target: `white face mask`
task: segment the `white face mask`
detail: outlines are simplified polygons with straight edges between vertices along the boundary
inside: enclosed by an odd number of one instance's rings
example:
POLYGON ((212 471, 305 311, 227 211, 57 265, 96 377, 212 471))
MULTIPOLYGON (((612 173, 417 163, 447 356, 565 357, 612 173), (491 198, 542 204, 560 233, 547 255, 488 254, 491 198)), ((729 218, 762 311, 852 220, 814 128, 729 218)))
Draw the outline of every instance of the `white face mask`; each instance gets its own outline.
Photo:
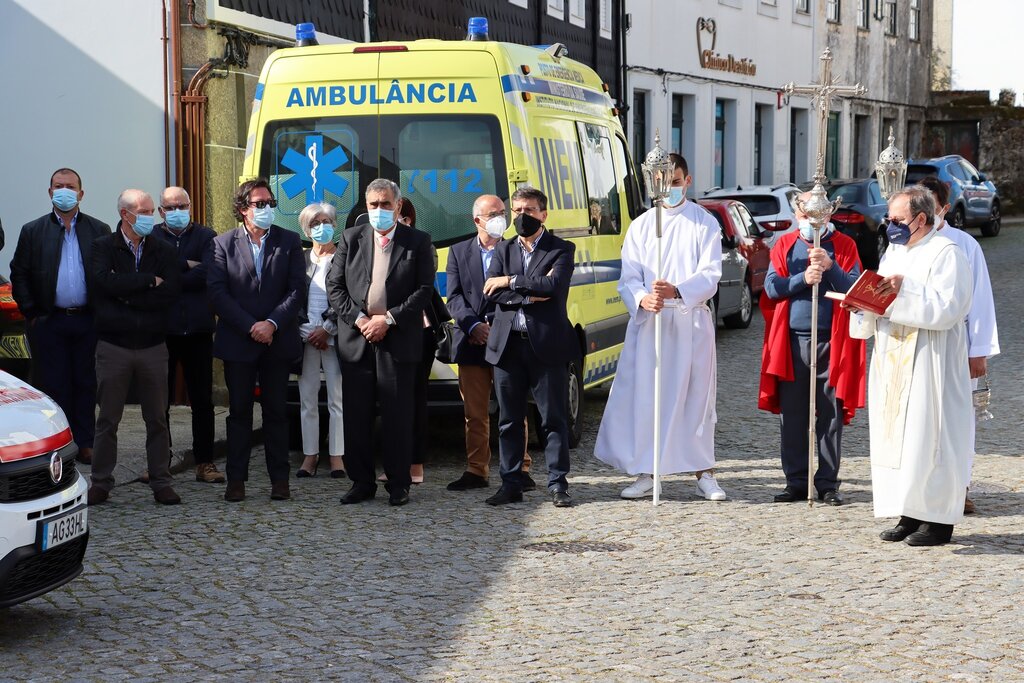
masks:
POLYGON ((488 235, 495 238, 501 238, 507 228, 507 221, 504 215, 494 217, 488 220, 485 225, 485 229, 488 235))

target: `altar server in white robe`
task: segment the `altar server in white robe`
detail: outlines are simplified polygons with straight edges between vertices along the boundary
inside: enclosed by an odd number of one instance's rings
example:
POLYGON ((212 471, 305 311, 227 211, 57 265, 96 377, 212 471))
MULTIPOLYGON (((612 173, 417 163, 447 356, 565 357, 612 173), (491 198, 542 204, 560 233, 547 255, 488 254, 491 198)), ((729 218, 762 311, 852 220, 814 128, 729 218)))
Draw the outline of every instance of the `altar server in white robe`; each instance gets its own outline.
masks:
POLYGON ((972 279, 966 256, 951 240, 939 235, 934 223, 935 203, 930 191, 917 185, 894 195, 889 202, 888 248, 877 271, 886 278, 876 289, 881 296, 894 292, 898 295, 882 317, 863 311, 851 316, 851 337, 866 338, 876 336, 869 376, 869 430, 874 513, 876 517, 900 517, 896 526, 881 533, 883 541, 904 541, 911 545, 938 545, 950 541, 954 525, 962 519, 967 482, 966 460, 973 441, 974 419, 967 359, 967 332, 963 321, 971 307, 972 279))
POLYGON ((715 295, 721 274, 721 231, 715 219, 702 207, 685 199, 686 190, 692 182, 684 157, 673 153, 674 177, 663 218, 661 278, 657 279, 656 209, 650 209, 632 223, 622 246, 622 274, 617 288, 630 314, 624 345, 595 446, 595 457, 639 478, 620 493, 623 498, 639 498, 653 493, 654 423, 655 315, 662 316, 662 380, 660 473, 695 472, 697 494, 709 500, 725 500, 727 496, 714 478, 714 437, 716 390, 715 322, 707 303, 715 295))
MULTIPOLYGON (((943 217, 950 208, 948 202, 949 191, 945 183, 935 176, 927 176, 918 183, 930 190, 937 204, 939 216, 935 219, 940 235, 948 238, 963 250, 971 269, 973 288, 972 304, 966 319, 968 351, 968 362, 973 389, 977 389, 979 378, 987 374, 987 359, 1000 353, 993 295, 986 259, 978 241, 966 231, 950 227, 943 217)), ((969 484, 975 451, 973 442, 967 461, 967 475, 969 484)), ((973 502, 967 497, 964 509, 965 515, 976 512, 973 502)))

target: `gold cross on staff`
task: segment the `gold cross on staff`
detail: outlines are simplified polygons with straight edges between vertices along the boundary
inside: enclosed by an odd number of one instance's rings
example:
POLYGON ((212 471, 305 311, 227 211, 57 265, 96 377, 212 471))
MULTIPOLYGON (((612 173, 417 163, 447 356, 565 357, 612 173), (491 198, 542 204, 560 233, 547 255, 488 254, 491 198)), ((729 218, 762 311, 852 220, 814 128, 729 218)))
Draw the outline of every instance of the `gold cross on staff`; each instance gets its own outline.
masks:
POLYGON ((820 57, 821 65, 821 76, 819 85, 798 86, 791 82, 783 87, 787 95, 803 95, 812 97, 812 106, 817 108, 819 116, 818 139, 816 158, 816 172, 813 180, 818 183, 823 183, 825 179, 824 169, 827 140, 827 124, 832 100, 863 95, 868 91, 858 83, 853 86, 837 85, 831 74, 831 66, 832 58, 830 49, 826 48, 820 57))

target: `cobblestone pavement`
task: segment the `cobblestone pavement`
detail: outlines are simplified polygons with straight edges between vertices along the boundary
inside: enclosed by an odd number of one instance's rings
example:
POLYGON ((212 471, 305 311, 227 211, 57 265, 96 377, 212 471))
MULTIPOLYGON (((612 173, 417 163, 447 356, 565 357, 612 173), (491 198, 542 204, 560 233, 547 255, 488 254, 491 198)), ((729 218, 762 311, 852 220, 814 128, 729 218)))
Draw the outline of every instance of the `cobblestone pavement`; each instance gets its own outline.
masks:
POLYGON ((974 484, 979 513, 957 527, 952 545, 927 550, 880 542, 876 535, 891 522, 872 518, 864 413, 847 432, 843 489, 850 504, 836 508, 770 502, 782 484, 775 419, 754 409, 762 323, 759 317, 748 331, 719 331, 719 477, 731 500, 714 504, 695 498, 691 477, 669 477, 662 507, 617 498, 627 477, 603 467, 590 456, 606 390, 589 392, 587 437, 573 456, 574 509, 555 509, 541 493, 528 493, 524 503, 496 509, 483 505, 487 490, 452 494, 443 487, 461 472, 459 423, 435 419, 427 484, 414 488, 412 505, 392 510, 384 499, 343 509, 337 502, 346 485, 324 476, 292 483, 293 501, 272 504, 259 450, 254 455, 248 500, 233 506, 221 501, 222 489, 177 477, 184 506, 160 508, 141 484, 119 486, 109 504, 91 511, 92 539, 83 576, 60 590, 0 614, 0 680, 82 680, 601 681, 848 680, 852 681, 1023 680, 1024 668, 1020 599, 1024 592, 1024 473, 1018 436, 1021 411, 1023 289, 1018 276, 1024 255, 1024 226, 1007 227, 997 239, 984 241, 997 293, 1004 354, 993 363, 996 419, 980 429, 974 484))

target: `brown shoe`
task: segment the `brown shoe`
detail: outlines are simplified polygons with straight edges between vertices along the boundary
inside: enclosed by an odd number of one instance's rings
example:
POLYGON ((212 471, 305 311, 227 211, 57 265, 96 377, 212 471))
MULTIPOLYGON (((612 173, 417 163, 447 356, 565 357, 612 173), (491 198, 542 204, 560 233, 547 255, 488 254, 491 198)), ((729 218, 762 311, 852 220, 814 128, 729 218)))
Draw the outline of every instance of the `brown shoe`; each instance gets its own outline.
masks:
POLYGON ((109 491, 101 489, 95 486, 91 486, 88 490, 87 499, 87 504, 90 506, 98 505, 106 502, 109 497, 109 491))
POLYGON ((84 447, 79 449, 78 455, 76 457, 77 461, 84 465, 92 465, 92 459, 93 449, 90 447, 84 447))
POLYGON ((181 503, 181 497, 174 491, 172 487, 168 486, 154 492, 154 499, 159 503, 165 505, 176 505, 181 503))
POLYGON ((976 510, 975 504, 969 499, 965 498, 964 510, 964 514, 975 514, 976 510))
POLYGON ((228 481, 225 491, 224 497, 225 501, 232 502, 239 502, 245 499, 245 481, 228 481))
POLYGON ((290 489, 288 480, 280 480, 278 481, 272 481, 271 500, 286 500, 290 499, 290 489))
POLYGON ((224 475, 218 471, 214 464, 212 463, 200 463, 196 465, 196 481, 207 483, 224 483, 226 479, 224 475))

